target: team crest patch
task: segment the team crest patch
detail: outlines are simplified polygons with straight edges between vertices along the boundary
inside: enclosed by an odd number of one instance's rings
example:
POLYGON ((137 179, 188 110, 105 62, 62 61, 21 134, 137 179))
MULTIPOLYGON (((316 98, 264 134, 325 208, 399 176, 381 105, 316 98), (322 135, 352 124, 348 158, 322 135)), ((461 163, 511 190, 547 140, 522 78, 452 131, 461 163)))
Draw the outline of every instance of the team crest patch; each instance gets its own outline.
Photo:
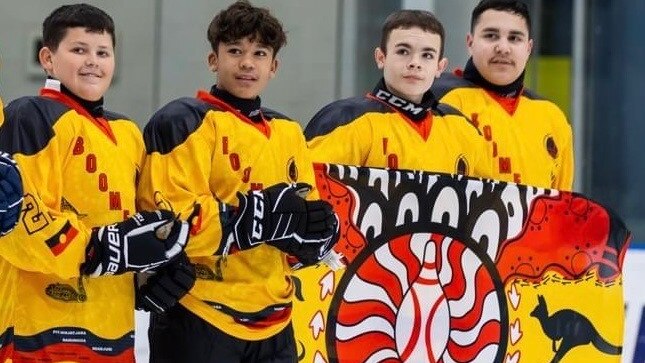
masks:
POLYGON ((196 274, 197 279, 206 280, 213 280, 222 281, 221 270, 219 259, 216 265, 217 273, 210 268, 206 265, 197 263, 198 264, 194 264, 195 268, 196 274))
POLYGON ((287 175, 288 179, 292 182, 297 182, 298 178, 298 171, 294 158, 290 158, 287 164, 287 175))
POLYGON ((467 160, 464 155, 460 155, 456 161, 455 170, 457 174, 466 175, 468 175, 469 171, 468 161, 467 160))
POLYGON ((50 238, 45 241, 47 245, 55 256, 59 255, 70 245, 71 241, 75 238, 79 231, 70 224, 69 220, 63 227, 60 231, 50 238))
POLYGON ((557 158, 558 154, 558 148, 552 136, 553 135, 547 135, 545 139, 545 145, 546 149, 549 154, 553 159, 557 158))
POLYGON ((87 299, 87 295, 83 286, 82 282, 82 278, 79 277, 78 288, 78 292, 75 288, 68 284, 57 283, 49 284, 45 290, 46 295, 56 300, 67 302, 85 302, 87 299))

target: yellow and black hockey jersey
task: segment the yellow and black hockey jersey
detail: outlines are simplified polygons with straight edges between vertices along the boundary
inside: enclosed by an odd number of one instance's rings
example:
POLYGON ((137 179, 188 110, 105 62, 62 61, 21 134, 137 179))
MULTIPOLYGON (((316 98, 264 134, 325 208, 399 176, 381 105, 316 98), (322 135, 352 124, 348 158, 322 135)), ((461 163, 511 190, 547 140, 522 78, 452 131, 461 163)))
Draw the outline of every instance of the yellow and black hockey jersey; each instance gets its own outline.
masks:
MULTIPOLYGON (((13 351, 13 316, 15 300, 14 296, 17 278, 17 269, 5 260, 0 257, 0 362, 5 362, 5 360, 11 358, 13 351)), ((2 243, 4 238, 0 238, 0 243, 2 243)))
POLYGON ((199 91, 196 98, 182 98, 171 102, 159 110, 145 127, 144 134, 148 155, 140 180, 138 198, 143 209, 169 208, 187 218, 193 210, 193 204, 200 203, 201 209, 185 251, 196 266, 198 279, 193 289, 180 301, 186 308, 222 331, 244 340, 258 340, 270 337, 283 330, 291 320, 291 301, 294 288, 285 254, 270 245, 261 245, 252 249, 229 254, 222 259, 223 247, 220 243, 222 236, 219 201, 236 206, 238 202, 236 193, 266 187, 283 182, 304 182, 314 185, 313 169, 301 128, 298 123, 260 106, 259 97, 256 101, 242 100, 214 87, 211 92, 199 91))
POLYGON ((120 221, 135 212, 136 176, 146 154, 141 133, 135 123, 124 117, 101 109, 89 111, 73 97, 56 89, 58 82, 50 80, 38 97, 23 97, 12 102, 5 108, 5 122, 0 131, 0 149, 10 152, 20 167, 25 195, 21 219, 16 229, 2 239, 0 255, 19 269, 14 297, 14 363, 42 361, 53 362, 134 362, 134 295, 132 274, 94 278, 79 277, 79 269, 92 228, 120 221))
POLYGON ((354 165, 431 171, 481 177, 491 177, 491 162, 486 153, 486 143, 476 128, 457 111, 445 105, 438 104, 431 92, 427 92, 419 105, 391 94, 382 79, 374 90, 365 96, 340 100, 327 105, 316 114, 306 127, 305 133, 314 161, 354 165))
MULTIPOLYGON (((5 362, 5 360, 11 357, 13 346, 13 318, 14 300, 13 296, 17 277, 17 269, 2 258, 0 256, 0 362, 5 362)), ((4 122, 3 102, 0 97, 0 128, 4 122)), ((0 238, 0 243, 3 243, 3 238, 0 238)))
MULTIPOLYGON (((568 191, 572 190, 574 164, 572 130, 563 113, 555 104, 521 88, 518 95, 514 97, 501 97, 499 93, 482 87, 480 82, 472 82, 477 78, 463 77, 462 71, 455 74, 445 74, 436 81, 432 89, 440 100, 458 109, 476 125, 488 142, 490 155, 494 158, 494 179, 547 188, 552 188, 568 191)), ((476 74, 474 67, 470 61, 465 71, 476 74)))

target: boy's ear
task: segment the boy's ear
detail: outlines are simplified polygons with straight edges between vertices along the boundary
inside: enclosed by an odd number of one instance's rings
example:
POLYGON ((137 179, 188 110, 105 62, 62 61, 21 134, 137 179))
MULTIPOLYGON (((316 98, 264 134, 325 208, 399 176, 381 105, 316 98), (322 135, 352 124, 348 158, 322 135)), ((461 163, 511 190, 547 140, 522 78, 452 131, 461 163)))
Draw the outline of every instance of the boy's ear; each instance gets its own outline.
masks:
POLYGON ((274 58, 272 62, 272 63, 269 75, 270 79, 271 79, 275 76, 280 64, 280 62, 278 58, 274 58))
POLYGON ((207 57, 208 67, 211 72, 217 72, 218 68, 218 57, 215 51, 210 51, 207 57))
POLYGON ((438 65, 437 71, 435 75, 435 78, 439 78, 442 73, 446 70, 449 63, 449 61, 447 57, 443 57, 443 58, 439 60, 438 65))
POLYGON ((472 52, 471 50, 473 42, 473 34, 469 32, 466 36, 466 45, 468 49, 469 54, 472 56, 472 52))
POLYGON ((49 48, 45 46, 41 48, 38 54, 39 60, 40 63, 43 69, 45 70, 48 75, 52 75, 53 67, 52 55, 53 53, 50 48, 49 48))
POLYGON ((379 70, 383 70, 386 56, 384 52, 382 51, 380 47, 376 47, 378 48, 375 48, 374 57, 375 55, 375 61, 379 70))

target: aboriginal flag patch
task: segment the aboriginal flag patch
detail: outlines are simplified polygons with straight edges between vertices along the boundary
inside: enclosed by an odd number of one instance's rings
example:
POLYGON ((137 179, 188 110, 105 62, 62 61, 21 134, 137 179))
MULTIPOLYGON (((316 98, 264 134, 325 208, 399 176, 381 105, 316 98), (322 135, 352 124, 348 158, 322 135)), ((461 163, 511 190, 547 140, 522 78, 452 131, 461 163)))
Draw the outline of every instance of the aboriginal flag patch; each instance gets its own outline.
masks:
POLYGON ((63 227, 60 231, 50 238, 45 241, 47 245, 55 256, 57 256, 62 253, 76 236, 78 234, 78 230, 72 226, 69 220, 63 227))

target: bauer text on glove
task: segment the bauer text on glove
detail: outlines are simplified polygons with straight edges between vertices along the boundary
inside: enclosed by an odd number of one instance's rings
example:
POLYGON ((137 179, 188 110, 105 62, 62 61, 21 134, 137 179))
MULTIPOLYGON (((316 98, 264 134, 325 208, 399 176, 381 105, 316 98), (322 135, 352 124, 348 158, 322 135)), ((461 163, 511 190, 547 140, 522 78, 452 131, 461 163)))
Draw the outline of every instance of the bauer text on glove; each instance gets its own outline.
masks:
POLYGON ((125 221, 94 229, 89 243, 86 249, 86 259, 80 268, 83 274, 92 276, 111 275, 121 274, 128 271, 141 272, 150 270, 160 266, 171 260, 181 253, 185 247, 189 237, 190 226, 187 222, 177 219, 172 212, 164 210, 158 210, 151 212, 140 212, 125 221))

